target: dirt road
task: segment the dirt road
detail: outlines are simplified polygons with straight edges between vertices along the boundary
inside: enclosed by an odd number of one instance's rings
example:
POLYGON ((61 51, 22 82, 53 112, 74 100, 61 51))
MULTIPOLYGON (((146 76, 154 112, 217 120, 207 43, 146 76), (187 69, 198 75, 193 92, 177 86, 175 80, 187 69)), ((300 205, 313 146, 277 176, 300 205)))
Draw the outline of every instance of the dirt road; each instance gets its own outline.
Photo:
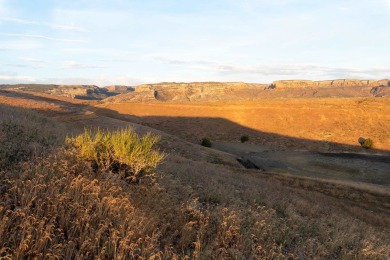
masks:
POLYGON ((300 176, 312 177, 316 178, 340 180, 378 184, 390 187, 390 157, 386 155, 377 155, 358 153, 323 153, 308 151, 284 150, 278 150, 272 149, 259 145, 246 143, 214 142, 212 148, 222 151, 233 154, 241 158, 245 161, 249 161, 259 168, 265 171, 275 172, 300 176))

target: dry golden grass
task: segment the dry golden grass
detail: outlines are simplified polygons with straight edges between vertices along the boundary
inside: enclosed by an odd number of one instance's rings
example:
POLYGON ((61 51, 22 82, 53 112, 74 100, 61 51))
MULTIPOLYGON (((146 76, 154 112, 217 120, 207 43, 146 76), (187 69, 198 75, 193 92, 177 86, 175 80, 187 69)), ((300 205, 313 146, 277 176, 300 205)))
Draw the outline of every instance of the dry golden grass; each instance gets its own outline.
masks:
POLYGON ((390 150, 390 132, 385 130, 390 128, 390 107, 388 98, 298 98, 296 99, 266 99, 257 101, 193 103, 171 103, 167 102, 151 103, 111 103, 106 105, 108 109, 124 115, 131 115, 134 121, 181 137, 187 140, 195 142, 204 137, 208 137, 212 140, 229 141, 237 141, 241 135, 250 135, 251 142, 275 146, 275 145, 303 149, 324 149, 325 142, 332 142, 355 146, 360 150, 360 146, 357 140, 360 136, 373 139, 375 149, 390 150), (324 142, 318 144, 308 142, 304 144, 300 139, 324 142), (299 138, 296 142, 285 137, 299 138), (214 122, 211 118, 226 119, 214 122), (268 134, 276 134, 281 136, 273 136, 268 134), (249 128, 247 131, 243 127, 249 128))
POLYGON ((120 179, 118 175, 109 173, 96 173, 91 169, 90 164, 78 159, 75 150, 60 150, 56 154, 21 165, 13 170, 2 172, 0 215, 0 249, 2 258, 19 259, 24 257, 35 258, 129 259, 140 258, 168 259, 177 258, 236 259, 281 258, 339 258, 346 257, 369 258, 385 258, 389 256, 388 247, 389 243, 385 226, 375 227, 350 216, 330 199, 319 194, 289 189, 277 183, 249 175, 242 175, 198 162, 193 162, 179 158, 169 158, 160 171, 166 173, 161 175, 158 184, 152 186, 130 185, 120 179))
MULTIPOLYGON (((191 158, 191 151, 170 154, 156 170, 157 181, 153 184, 129 184, 118 175, 108 171, 94 171, 90 163, 81 158, 76 149, 59 147, 53 152, 57 143, 53 143, 49 154, 41 153, 31 157, 27 156, 19 163, 0 169, 0 257, 7 259, 40 258, 81 259, 299 259, 313 259, 317 258, 334 259, 348 258, 357 259, 390 259, 389 213, 386 209, 387 193, 361 190, 354 188, 347 189, 341 184, 333 184, 289 176, 263 174, 258 172, 210 162, 203 149, 199 151, 199 158, 191 158)), ((1 115, 12 113, 17 122, 31 130, 41 129, 39 124, 31 124, 30 117, 24 117, 23 112, 15 114, 12 108, 1 115)), ((51 132, 57 126, 48 124, 45 130, 51 132)), ((165 147, 176 147, 166 140, 165 147)))

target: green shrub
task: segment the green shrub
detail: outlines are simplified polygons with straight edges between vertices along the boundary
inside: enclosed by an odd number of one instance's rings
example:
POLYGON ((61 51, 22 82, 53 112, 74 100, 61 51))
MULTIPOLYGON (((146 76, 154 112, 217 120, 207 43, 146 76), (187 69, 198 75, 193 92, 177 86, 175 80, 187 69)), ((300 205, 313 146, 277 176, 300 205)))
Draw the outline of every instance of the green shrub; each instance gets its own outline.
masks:
POLYGON ((360 145, 364 148, 369 149, 373 147, 373 143, 372 139, 368 138, 366 139, 365 139, 363 143, 360 145))
POLYGON ((241 143, 243 143, 249 141, 249 136, 245 135, 243 135, 242 137, 241 135, 240 141, 241 139, 241 143))
POLYGON ((211 147, 212 145, 212 144, 210 140, 211 139, 206 138, 203 138, 201 142, 201 145, 205 147, 211 147))
POLYGON ((90 130, 85 129, 84 133, 74 138, 67 138, 68 143, 79 149, 81 157, 85 158, 86 160, 91 161, 96 171, 110 171, 120 173, 124 179, 134 182, 138 181, 140 177, 147 175, 152 175, 152 172, 165 155, 154 148, 155 145, 161 137, 148 133, 140 138, 131 128, 116 130, 117 131, 97 130, 95 134, 90 130))

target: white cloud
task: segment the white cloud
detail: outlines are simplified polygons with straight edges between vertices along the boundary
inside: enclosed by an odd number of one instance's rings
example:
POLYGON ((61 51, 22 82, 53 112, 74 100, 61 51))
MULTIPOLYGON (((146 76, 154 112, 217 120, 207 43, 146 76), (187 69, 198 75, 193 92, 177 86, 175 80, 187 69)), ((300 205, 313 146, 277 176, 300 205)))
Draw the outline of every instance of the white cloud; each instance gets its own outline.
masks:
POLYGON ((31 57, 19 57, 20 60, 29 62, 33 63, 42 64, 47 64, 47 61, 46 61, 39 59, 31 57))
POLYGON ((145 83, 146 81, 142 79, 133 77, 128 75, 122 75, 112 76, 103 75, 96 77, 92 78, 82 77, 66 77, 50 78, 41 80, 37 80, 38 83, 47 84, 74 84, 95 85, 101 86, 116 85, 124 85, 133 86, 145 83))
POLYGON ((318 65, 304 64, 299 64, 285 65, 279 64, 281 65, 274 65, 270 66, 266 65, 252 66, 242 66, 220 65, 217 69, 224 73, 234 73, 253 74, 278 77, 281 76, 301 77, 306 75, 306 79, 312 76, 322 78, 326 77, 331 78, 374 78, 390 77, 390 68, 371 68, 363 69, 359 68, 337 67, 331 67, 318 65))
POLYGON ((72 25, 62 24, 49 23, 23 19, 12 17, 0 17, 0 21, 20 24, 31 25, 43 26, 55 29, 67 31, 84 32, 88 31, 87 30, 83 28, 72 25))
POLYGON ((36 39, 25 39, 21 40, 15 40, 5 41, 0 43, 0 50, 9 51, 9 50, 13 51, 28 50, 38 49, 43 48, 43 45, 35 40, 36 39))
POLYGON ((381 3, 390 8, 390 0, 379 0, 381 3))
POLYGON ((39 24, 39 22, 27 20, 17 18, 7 17, 0 17, 0 21, 7 22, 9 22, 21 24, 37 24, 35 25, 39 24))
POLYGON ((153 60, 154 59, 161 62, 170 64, 175 65, 217 65, 218 63, 214 61, 202 60, 198 60, 190 59, 186 60, 182 59, 169 58, 165 56, 164 56, 156 55, 158 56, 153 56, 153 60))
POLYGON ((2 15, 8 12, 7 11, 5 4, 5 0, 0 0, 0 15, 2 15))
POLYGON ((9 75, 1 75, 0 73, 0 84, 10 84, 27 83, 35 83, 36 81, 37 80, 33 77, 29 76, 9 75))
POLYGON ((43 35, 27 34, 9 33, 0 33, 0 35, 8 36, 13 37, 29 38, 38 39, 42 39, 52 41, 69 42, 83 42, 82 40, 74 39, 65 39, 49 37, 43 35))
MULTIPOLYGON (((130 76, 125 74, 121 75, 101 75, 94 77, 61 77, 41 78, 33 76, 24 75, 20 75, 16 72, 12 72, 0 71, 0 84, 18 84, 25 83, 48 84, 75 84, 96 85, 100 86, 117 85, 125 85, 134 86, 148 82, 144 79, 130 76)), ((155 80, 149 79, 148 83, 149 82, 158 82, 155 80)))
POLYGON ((31 68, 35 69, 43 67, 41 66, 43 65, 39 65, 33 64, 34 65, 29 64, 25 64, 13 63, 5 63, 1 65, 5 67, 23 68, 31 68))
POLYGON ((69 61, 65 61, 64 64, 63 68, 66 69, 99 69, 106 68, 105 66, 101 66, 90 64, 85 64, 81 63, 71 60, 69 61))
POLYGON ((372 78, 370 79, 386 78, 390 77, 390 67, 357 68, 351 67, 336 67, 313 64, 279 64, 267 65, 263 64, 253 65, 244 65, 224 63, 219 63, 214 61, 200 60, 190 60, 161 57, 156 57, 155 59, 161 62, 171 65, 179 67, 183 69, 213 72, 224 75, 240 75, 244 78, 256 76, 276 79, 283 78, 283 79, 291 77, 292 78, 314 79, 335 78, 372 78))

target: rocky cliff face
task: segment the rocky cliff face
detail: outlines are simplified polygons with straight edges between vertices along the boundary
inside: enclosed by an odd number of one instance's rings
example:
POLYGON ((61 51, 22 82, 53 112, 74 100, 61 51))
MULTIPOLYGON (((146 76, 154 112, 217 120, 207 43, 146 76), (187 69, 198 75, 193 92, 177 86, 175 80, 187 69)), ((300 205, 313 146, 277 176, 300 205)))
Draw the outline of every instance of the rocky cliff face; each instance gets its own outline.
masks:
POLYGON ((9 88, 17 90, 34 91, 46 92, 55 95, 63 96, 80 99, 100 100, 105 98, 107 102, 153 102, 158 101, 181 102, 235 101, 252 100, 272 98, 301 98, 324 97, 386 97, 390 96, 390 81, 386 79, 384 80, 370 80, 340 79, 338 80, 315 81, 307 80, 285 80, 275 81, 271 84, 254 84, 239 82, 209 82, 145 84, 133 87, 115 85, 102 88, 92 85, 36 85, 32 84, 6 85, 0 85, 0 88, 9 88))
POLYGON ((134 88, 130 86, 120 85, 113 85, 109 86, 105 86, 104 88, 108 90, 110 92, 121 93, 125 93, 130 91, 134 91, 134 88))
POLYGON ((388 79, 382 80, 367 80, 345 79, 341 79, 337 80, 314 81, 308 80, 285 80, 275 81, 270 85, 277 89, 292 88, 324 88, 339 87, 337 88, 344 87, 369 87, 386 86, 390 86, 390 82, 388 79))
POLYGON ((55 95, 62 96, 79 99, 96 100, 103 99, 107 97, 108 95, 108 90, 104 88, 100 88, 94 85, 61 85, 48 91, 48 93, 55 95))
POLYGON ((376 87, 373 87, 370 92, 374 97, 390 97, 390 86, 380 86, 376 87))
POLYGON ((145 84, 135 87, 135 91, 107 99, 110 102, 142 102, 165 101, 173 102, 212 101, 231 101, 254 100, 264 98, 300 98, 323 97, 368 97, 370 96, 381 97, 390 95, 390 84, 389 80, 365 80, 344 79, 340 80, 315 81, 305 80, 286 80, 276 81, 271 84, 251 84, 239 82, 224 83, 216 82, 176 83, 145 84))
POLYGON ((238 82, 227 83, 213 82, 197 82, 195 83, 170 83, 148 84, 141 85, 136 87, 134 92, 119 96, 114 98, 108 99, 108 101, 118 102, 131 101, 136 102, 159 101, 174 101, 178 102, 199 101, 213 101, 236 100, 249 100, 255 98, 261 89, 262 90, 268 86, 267 84, 253 84, 238 82))

